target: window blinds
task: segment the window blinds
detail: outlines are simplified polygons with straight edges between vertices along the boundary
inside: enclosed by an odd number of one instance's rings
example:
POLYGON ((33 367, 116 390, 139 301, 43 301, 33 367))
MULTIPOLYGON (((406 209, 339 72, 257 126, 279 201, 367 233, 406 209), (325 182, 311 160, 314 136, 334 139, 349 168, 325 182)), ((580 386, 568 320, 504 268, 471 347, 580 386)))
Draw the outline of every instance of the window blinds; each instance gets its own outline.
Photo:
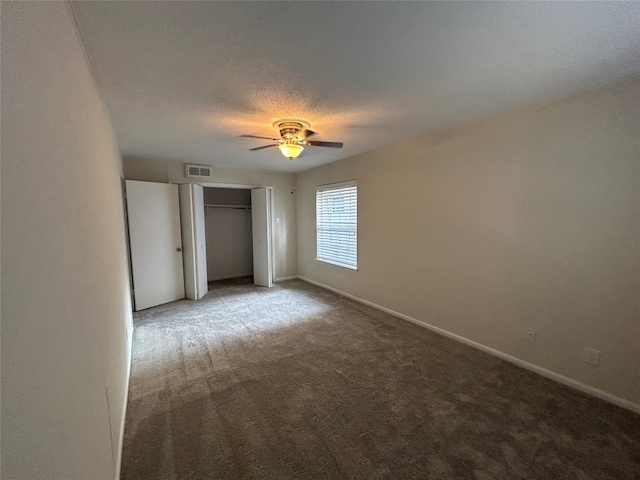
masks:
POLYGON ((317 260, 357 270, 357 187, 354 181, 317 187, 316 196, 317 251, 317 260))

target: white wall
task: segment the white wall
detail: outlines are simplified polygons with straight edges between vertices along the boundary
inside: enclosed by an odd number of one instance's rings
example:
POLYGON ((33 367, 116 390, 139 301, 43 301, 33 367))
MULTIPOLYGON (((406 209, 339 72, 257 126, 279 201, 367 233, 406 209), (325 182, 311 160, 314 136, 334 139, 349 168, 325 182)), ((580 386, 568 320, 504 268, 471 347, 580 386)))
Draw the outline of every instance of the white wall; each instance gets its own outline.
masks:
POLYGON ((299 271, 300 275, 500 351, 631 402, 640 405, 640 317, 638 312, 640 284, 640 142, 640 81, 610 87, 507 116, 490 119, 477 124, 424 137, 300 173, 297 178, 299 271), (318 185, 357 178, 359 214, 359 271, 355 272, 315 261, 315 189, 318 185), (600 367, 584 363, 583 357, 586 346, 602 351, 600 367), (536 343, 524 340, 527 327, 537 329, 536 343))
POLYGON ((97 93, 65 2, 3 2, 1 15, 2 81, 1 144, 2 166, 2 401, 1 478, 84 479, 115 478, 125 409, 130 349, 131 312, 124 228, 120 162, 105 109, 97 93), (110 393, 108 408, 105 388, 110 393))
MULTIPOLYGON (((208 281, 253 275, 252 213, 250 209, 213 208, 205 208, 205 223, 207 254, 207 273, 208 281)), ((244 205, 251 206, 251 190, 211 188, 204 188, 205 204, 222 205, 244 205)))
MULTIPOLYGON (((295 182, 295 174, 260 170, 232 169, 212 166, 213 177, 211 182, 219 184, 254 186, 273 186, 274 204, 273 215, 274 221, 273 230, 274 280, 297 275, 297 238, 296 215, 296 194, 291 192, 295 182)), ((177 183, 186 183, 194 181, 184 176, 184 164, 178 161, 171 161, 156 159, 150 159, 124 156, 123 161, 125 179, 177 183)), ((206 183, 196 182, 206 186, 206 183)))

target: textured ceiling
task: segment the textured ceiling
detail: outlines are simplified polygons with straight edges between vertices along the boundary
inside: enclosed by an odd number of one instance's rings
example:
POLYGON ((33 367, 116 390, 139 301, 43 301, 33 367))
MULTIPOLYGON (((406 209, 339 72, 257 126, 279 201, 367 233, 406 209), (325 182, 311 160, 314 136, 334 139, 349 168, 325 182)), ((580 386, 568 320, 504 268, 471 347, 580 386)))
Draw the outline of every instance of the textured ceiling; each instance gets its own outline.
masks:
POLYGON ((109 2, 73 2, 73 10, 101 92, 106 101, 122 154, 234 167, 297 171, 349 157, 407 138, 514 110, 640 74, 640 2, 608 2, 604 3, 362 2, 109 2), (345 142, 342 150, 308 147, 298 160, 287 161, 275 147, 251 153, 247 149, 270 142, 238 137, 242 134, 273 136, 272 121, 284 116, 306 118, 318 134, 314 139, 345 142))

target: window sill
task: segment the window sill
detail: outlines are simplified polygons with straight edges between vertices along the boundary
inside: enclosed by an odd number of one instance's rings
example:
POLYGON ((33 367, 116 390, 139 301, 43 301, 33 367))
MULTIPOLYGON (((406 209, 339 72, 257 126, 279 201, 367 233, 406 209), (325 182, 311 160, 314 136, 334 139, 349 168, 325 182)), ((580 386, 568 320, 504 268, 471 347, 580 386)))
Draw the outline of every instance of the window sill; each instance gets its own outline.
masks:
POLYGON ((316 261, 331 265, 337 266, 348 270, 354 271, 358 271, 358 270, 357 266, 352 266, 339 263, 328 260, 317 258, 316 257, 316 261))

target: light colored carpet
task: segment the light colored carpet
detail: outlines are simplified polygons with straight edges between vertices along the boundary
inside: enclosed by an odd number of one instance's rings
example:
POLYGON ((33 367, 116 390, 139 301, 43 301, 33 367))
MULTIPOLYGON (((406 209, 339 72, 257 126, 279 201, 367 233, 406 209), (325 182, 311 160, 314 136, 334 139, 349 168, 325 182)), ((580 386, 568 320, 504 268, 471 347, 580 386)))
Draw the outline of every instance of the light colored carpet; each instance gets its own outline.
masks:
POLYGON ((240 282, 218 283, 201 302, 180 301, 136 314, 132 374, 126 423, 122 479, 352 478, 559 479, 640 479, 640 416, 587 396, 449 339, 295 279, 266 289, 240 282))

